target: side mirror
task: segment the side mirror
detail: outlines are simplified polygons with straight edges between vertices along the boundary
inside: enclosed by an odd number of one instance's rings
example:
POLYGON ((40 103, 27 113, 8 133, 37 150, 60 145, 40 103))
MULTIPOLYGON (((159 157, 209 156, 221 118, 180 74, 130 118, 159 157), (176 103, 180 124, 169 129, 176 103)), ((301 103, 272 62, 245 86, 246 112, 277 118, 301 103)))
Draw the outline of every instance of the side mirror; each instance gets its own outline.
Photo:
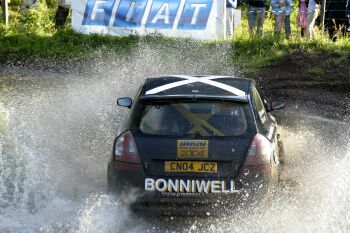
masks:
POLYGON ((269 106, 269 112, 280 109, 284 109, 285 107, 285 102, 279 101, 271 101, 268 106, 269 106))
POLYGON ((126 107, 131 108, 132 104, 132 99, 128 97, 124 97, 122 98, 118 98, 117 101, 118 106, 126 107))

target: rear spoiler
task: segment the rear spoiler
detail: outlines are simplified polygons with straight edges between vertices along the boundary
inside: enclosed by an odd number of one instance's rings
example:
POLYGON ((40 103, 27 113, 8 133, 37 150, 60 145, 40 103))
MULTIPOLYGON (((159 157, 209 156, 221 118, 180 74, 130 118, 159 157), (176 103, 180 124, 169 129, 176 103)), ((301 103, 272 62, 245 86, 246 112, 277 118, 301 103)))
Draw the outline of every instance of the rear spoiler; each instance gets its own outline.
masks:
POLYGON ((224 96, 204 95, 145 95, 140 97, 140 100, 170 100, 179 99, 206 100, 222 100, 238 102, 248 102, 248 96, 224 96))

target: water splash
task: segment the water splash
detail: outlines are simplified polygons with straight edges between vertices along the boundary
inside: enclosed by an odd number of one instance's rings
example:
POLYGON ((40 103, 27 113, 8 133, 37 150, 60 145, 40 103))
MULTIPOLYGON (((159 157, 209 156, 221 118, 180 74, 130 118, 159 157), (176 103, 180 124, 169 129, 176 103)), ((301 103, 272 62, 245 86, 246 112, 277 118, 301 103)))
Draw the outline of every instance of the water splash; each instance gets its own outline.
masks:
POLYGON ((143 43, 130 52, 128 57, 118 57, 110 51, 97 52, 95 61, 79 70, 67 71, 57 73, 45 70, 29 70, 17 67, 6 71, 9 76, 2 80, 1 95, 7 117, 7 132, 0 133, 0 164, 1 168, 0 189, 0 232, 198 232, 346 232, 349 227, 349 198, 347 194, 350 190, 349 173, 350 153, 348 137, 349 133, 349 125, 343 122, 337 122, 296 114, 293 124, 286 125, 282 133, 284 137, 288 157, 281 184, 271 191, 271 195, 264 203, 249 209, 239 208, 229 216, 201 218, 160 218, 142 219, 132 214, 113 197, 106 194, 106 165, 111 152, 113 138, 118 126, 127 116, 127 110, 116 108, 115 99, 120 96, 133 96, 144 78, 166 74, 225 74, 232 75, 237 72, 235 68, 230 66, 228 50, 224 45, 210 47, 190 42, 179 47, 165 47, 143 43))

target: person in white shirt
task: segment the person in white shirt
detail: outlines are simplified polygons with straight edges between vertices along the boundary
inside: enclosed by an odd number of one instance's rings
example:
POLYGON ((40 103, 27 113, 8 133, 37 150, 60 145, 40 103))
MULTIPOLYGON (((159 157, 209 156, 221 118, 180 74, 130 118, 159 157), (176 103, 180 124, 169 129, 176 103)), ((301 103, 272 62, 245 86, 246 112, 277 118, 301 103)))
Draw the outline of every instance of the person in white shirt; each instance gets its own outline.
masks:
POLYGON ((234 21, 233 8, 234 10, 237 6, 237 0, 226 0, 226 37, 230 39, 233 35, 234 25, 234 21))
POLYGON ((316 38, 315 37, 315 32, 314 28, 316 19, 320 11, 320 3, 317 1, 319 0, 309 0, 307 18, 307 27, 306 34, 307 38, 312 39, 316 38))

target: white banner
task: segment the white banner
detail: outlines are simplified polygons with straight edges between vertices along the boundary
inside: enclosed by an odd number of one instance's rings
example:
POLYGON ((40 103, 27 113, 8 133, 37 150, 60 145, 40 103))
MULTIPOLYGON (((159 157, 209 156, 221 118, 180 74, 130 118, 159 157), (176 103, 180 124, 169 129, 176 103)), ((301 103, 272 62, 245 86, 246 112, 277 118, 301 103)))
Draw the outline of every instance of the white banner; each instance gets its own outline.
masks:
POLYGON ((72 25, 73 29, 79 32, 87 34, 91 33, 106 34, 118 36, 139 35, 144 35, 156 33, 171 37, 181 37, 208 40, 220 38, 224 38, 225 19, 224 15, 226 4, 226 0, 74 0, 72 3, 72 25))

